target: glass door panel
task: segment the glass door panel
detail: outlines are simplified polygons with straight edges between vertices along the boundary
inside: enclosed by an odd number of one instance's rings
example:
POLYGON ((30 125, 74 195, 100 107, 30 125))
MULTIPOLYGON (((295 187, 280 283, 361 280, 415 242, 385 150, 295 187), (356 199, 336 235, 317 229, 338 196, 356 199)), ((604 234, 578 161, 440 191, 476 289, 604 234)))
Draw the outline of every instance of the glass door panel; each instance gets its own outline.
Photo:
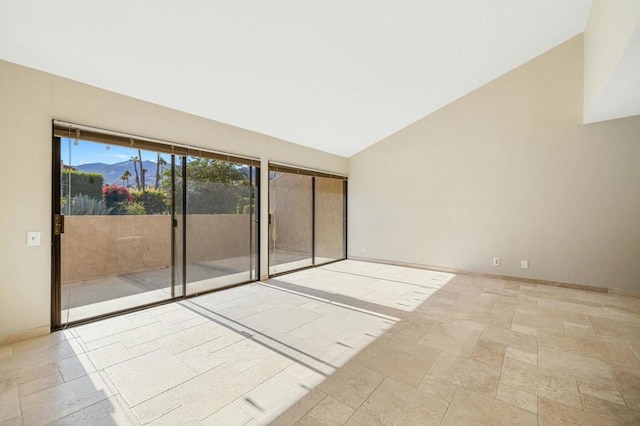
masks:
POLYGON ((60 293, 61 323, 66 323, 99 316, 172 298, 171 249, 172 230, 170 205, 171 183, 171 155, 69 138, 60 138, 60 212, 64 217, 64 232, 60 237, 60 293))
POLYGON ((252 168, 234 163, 192 156, 188 156, 186 167, 186 270, 187 294, 191 295, 249 281, 253 278, 254 252, 252 245, 252 235, 254 231, 253 206, 252 168))
POLYGON ((271 275, 289 271, 313 265, 313 177, 304 175, 280 172, 270 172, 269 181, 269 274, 271 275))
POLYGON ((345 182, 341 180, 328 178, 316 177, 315 188, 315 237, 314 264, 317 265, 345 258, 345 182))

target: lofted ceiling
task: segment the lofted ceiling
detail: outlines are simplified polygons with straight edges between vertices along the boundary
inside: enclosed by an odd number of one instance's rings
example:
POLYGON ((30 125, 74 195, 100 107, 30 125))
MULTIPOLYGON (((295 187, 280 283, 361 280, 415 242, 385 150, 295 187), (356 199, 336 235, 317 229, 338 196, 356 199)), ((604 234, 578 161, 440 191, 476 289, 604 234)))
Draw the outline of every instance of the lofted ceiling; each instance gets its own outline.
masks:
POLYGON ((204 0, 116 0, 100 2, 81 0, 0 0, 0 59, 20 64, 129 96, 347 157, 377 142, 508 71, 584 31, 590 8, 591 0, 335 0, 240 0, 236 1, 204 0))

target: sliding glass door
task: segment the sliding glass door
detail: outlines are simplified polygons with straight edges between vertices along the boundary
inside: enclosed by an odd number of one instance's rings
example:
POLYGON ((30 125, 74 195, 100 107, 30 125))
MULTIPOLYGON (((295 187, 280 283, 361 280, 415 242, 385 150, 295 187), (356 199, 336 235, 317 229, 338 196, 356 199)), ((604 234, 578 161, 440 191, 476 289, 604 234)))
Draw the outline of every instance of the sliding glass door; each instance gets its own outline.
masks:
POLYGON ((256 209, 259 169, 252 162, 248 164, 220 159, 221 155, 198 151, 196 155, 188 152, 176 153, 174 148, 151 143, 142 143, 137 148, 134 141, 92 132, 82 133, 63 128, 54 130, 53 274, 52 305, 54 327, 86 320, 168 300, 197 294, 257 279, 258 249, 256 209))
POLYGON ((314 264, 318 265, 346 258, 346 181, 332 178, 315 177, 315 214, 314 218, 315 236, 314 264))
POLYGON ((60 215, 64 216, 64 232, 60 236, 60 250, 61 320, 66 323, 165 300, 172 298, 172 278, 170 193, 171 186, 161 182, 172 173, 171 156, 157 152, 115 146, 70 138, 63 138, 59 140, 61 155, 60 161, 59 190, 60 215))
POLYGON ((269 223, 269 274, 272 275, 306 267, 313 265, 313 177, 281 172, 271 172, 269 184, 269 204, 270 210, 269 223))
POLYGON ((189 155, 186 159, 186 270, 187 294, 191 295, 255 279, 254 264, 255 246, 254 195, 256 191, 254 179, 254 167, 189 155))
POLYGON ((272 165, 269 174, 269 274, 274 275, 311 266, 318 265, 346 258, 346 178, 286 167, 272 165))

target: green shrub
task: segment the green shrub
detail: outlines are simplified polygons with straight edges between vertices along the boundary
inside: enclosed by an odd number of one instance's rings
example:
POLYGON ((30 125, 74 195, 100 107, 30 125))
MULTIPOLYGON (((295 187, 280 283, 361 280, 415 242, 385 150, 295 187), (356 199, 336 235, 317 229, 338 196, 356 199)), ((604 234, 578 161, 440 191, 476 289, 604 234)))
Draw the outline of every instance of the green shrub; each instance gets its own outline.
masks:
POLYGON ((102 174, 96 173, 90 173, 69 169, 62 169, 61 184, 62 197, 65 198, 69 197, 69 186, 71 190, 71 198, 78 196, 83 194, 96 199, 102 199, 102 190, 104 178, 102 174))
POLYGON ((143 205, 146 212, 146 214, 170 214, 170 208, 169 210, 170 203, 168 195, 163 189, 146 188, 143 194, 143 190, 130 190, 134 202, 143 205))
POLYGON ((139 203, 133 202, 134 203, 126 204, 124 208, 125 209, 125 213, 123 214, 132 215, 146 215, 145 208, 143 205, 139 203))

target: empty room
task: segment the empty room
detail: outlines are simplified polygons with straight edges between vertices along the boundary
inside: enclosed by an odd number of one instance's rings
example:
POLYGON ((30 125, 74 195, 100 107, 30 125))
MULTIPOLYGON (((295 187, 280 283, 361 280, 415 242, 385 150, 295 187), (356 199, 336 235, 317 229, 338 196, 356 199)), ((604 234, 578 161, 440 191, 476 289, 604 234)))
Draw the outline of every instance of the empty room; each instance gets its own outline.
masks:
POLYGON ((1 0, 0 5, 0 118, 2 155, 0 165, 0 425, 536 425, 640 425, 640 0, 277 1, 79 1, 1 0))

